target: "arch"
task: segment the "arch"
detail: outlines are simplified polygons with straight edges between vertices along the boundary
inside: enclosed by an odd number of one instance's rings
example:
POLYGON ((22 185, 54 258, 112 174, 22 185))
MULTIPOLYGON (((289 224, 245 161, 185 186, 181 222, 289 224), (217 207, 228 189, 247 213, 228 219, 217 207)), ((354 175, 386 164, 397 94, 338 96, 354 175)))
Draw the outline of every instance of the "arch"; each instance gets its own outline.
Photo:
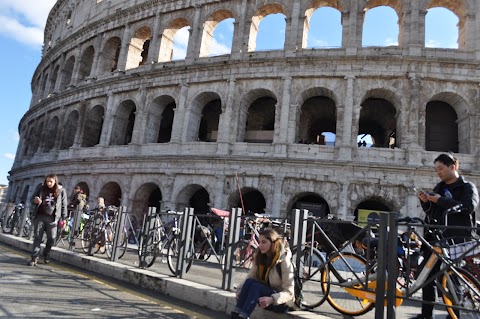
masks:
POLYGON ((38 150, 40 144, 43 131, 44 123, 42 120, 35 128, 34 134, 32 137, 32 142, 33 142, 30 152, 31 155, 35 154, 38 150))
POLYGON ((28 201, 28 195, 30 187, 30 185, 26 185, 23 191, 20 199, 20 203, 22 203, 26 204, 28 201))
POLYGON ((312 1, 311 6, 305 11, 304 27, 302 41, 302 48, 327 48, 342 47, 342 22, 341 11, 343 11, 336 0, 336 5, 328 1, 326 4, 324 1, 316 0, 317 1, 312 1))
POLYGON ((196 140, 207 141, 211 140, 211 135, 214 130, 218 131, 218 125, 221 112, 221 103, 220 96, 214 92, 203 92, 194 98, 189 116, 189 122, 187 134, 187 141, 192 141, 196 140), (206 137, 210 133, 209 138, 206 137))
POLYGON ((194 214, 208 214, 210 207, 210 196, 207 190, 202 186, 198 184, 190 184, 182 189, 179 193, 177 197, 177 201, 176 205, 178 211, 181 211, 188 207, 194 208, 194 214))
POLYGON ((108 207, 108 205, 112 205, 118 207, 121 205, 122 192, 121 188, 119 184, 115 182, 107 182, 101 189, 98 196, 103 198, 105 199, 105 203, 108 207))
POLYGON ((238 117, 239 125, 238 124, 237 142, 246 142, 250 141, 255 142, 255 140, 263 142, 268 141, 273 141, 273 135, 272 118, 274 125, 277 99, 274 93, 267 89, 254 89, 245 94, 241 99, 238 117), (262 131, 269 131, 271 132, 260 133, 261 140, 260 141, 253 131, 258 131, 259 128, 262 131), (258 114, 259 118, 254 118, 254 114, 258 114), (249 119, 253 119, 251 123, 248 123, 249 119), (247 129, 251 132, 247 136, 247 129), (273 115, 272 112, 272 105, 274 105, 273 110, 273 115), (252 105, 255 106, 251 109, 252 105))
POLYGON ((387 100, 379 98, 368 98, 362 103, 361 108, 359 122, 359 128, 358 135, 370 135, 372 139, 372 143, 371 147, 395 148, 397 144, 396 137, 397 124, 396 126, 396 111, 394 106, 387 100))
POLYGON ((75 110, 71 112, 70 113, 65 124, 63 134, 62 141, 60 146, 60 150, 64 150, 70 148, 74 144, 79 118, 79 111, 75 110))
POLYGON ((401 22, 398 17, 402 15, 401 1, 382 1, 381 4, 376 0, 370 0, 365 7, 366 12, 363 26, 362 39, 362 47, 373 46, 397 46, 400 42, 402 29, 398 26, 401 22), (396 21, 397 25, 391 25, 396 21), (381 28, 378 27, 380 23, 381 28))
POLYGON ((95 50, 93 46, 91 45, 84 51, 80 59, 79 64, 80 62, 79 69, 79 74, 78 78, 79 80, 83 80, 90 76, 91 74, 94 56, 95 54, 95 50))
POLYGON ((431 8, 444 8, 454 13, 457 17, 459 19, 457 24, 458 28, 457 43, 459 49, 465 49, 468 43, 467 39, 468 29, 468 16, 470 12, 475 12, 474 8, 470 6, 468 2, 464 0, 455 1, 432 0, 427 2, 425 9, 427 11, 427 15, 431 8))
POLYGON ((70 84, 72 80, 72 76, 75 63, 75 57, 72 55, 67 59, 62 71, 61 86, 61 90, 63 90, 70 84))
POLYGON ((205 57, 210 55, 229 54, 231 51, 231 41, 229 47, 221 48, 218 39, 215 35, 217 27, 223 24, 230 26, 229 34, 226 37, 230 39, 233 38, 233 32, 234 16, 232 12, 227 10, 219 10, 215 12, 204 22, 199 57, 205 57))
POLYGON ((135 31, 134 35, 131 40, 128 49, 126 65, 125 70, 135 68, 143 64, 147 61, 149 48, 152 36, 151 29, 147 26, 143 26, 135 31))
POLYGON ((374 214, 370 215, 370 211, 382 211, 391 212, 395 211, 394 206, 387 202, 384 198, 376 196, 372 196, 363 200, 355 207, 354 214, 354 220, 360 222, 358 223, 363 223, 367 222, 367 218, 375 218, 374 214))
POLYGON ((429 101, 426 106, 425 140, 426 142, 425 149, 428 151, 451 152, 457 153, 459 151, 458 128, 457 121, 458 117, 454 109, 448 103, 441 101, 429 101))
MULTIPOLYGON (((174 58, 174 47, 176 43, 174 38, 178 31, 185 28, 190 28, 190 23, 185 18, 179 18, 172 21, 168 27, 163 31, 161 42, 159 55, 158 62, 165 62, 172 61, 174 58)), ((184 44, 185 54, 188 44, 189 34, 186 34, 187 38, 183 37, 176 42, 184 44)), ((182 54, 175 54, 177 56, 182 54)))
POLYGON ((266 202, 264 195, 258 190, 252 187, 242 187, 241 190, 242 198, 240 197, 240 193, 237 191, 233 193, 229 196, 228 202, 228 206, 229 210, 238 207, 244 209, 243 214, 249 215, 253 215, 254 213, 265 214, 266 202), (243 202, 243 208, 242 205, 242 200, 243 202))
POLYGON ((174 98, 168 95, 162 95, 162 96, 155 98, 150 105, 147 112, 148 112, 145 134, 145 143, 168 143, 171 138, 173 124, 174 112, 176 105, 174 98))
POLYGON ((118 66, 118 62, 121 48, 121 39, 115 36, 108 39, 105 43, 102 51, 100 55, 99 60, 98 66, 99 74, 104 74, 112 72, 116 70, 118 66))
POLYGON ((87 183, 83 181, 76 183, 74 187, 73 187, 71 191, 71 196, 70 194, 69 198, 72 198, 74 194, 74 188, 76 187, 80 187, 82 193, 86 195, 88 202, 88 198, 90 194, 90 189, 87 183))
POLYGON ((45 139, 44 147, 44 151, 47 152, 51 151, 54 147, 57 136, 59 124, 59 120, 57 116, 54 116, 49 122, 47 130, 46 135, 44 135, 45 139))
POLYGON ((115 114, 111 137, 110 141, 110 145, 126 145, 131 142, 135 120, 136 107, 135 103, 131 100, 126 100, 121 102, 115 114))
POLYGON ((298 125, 299 129, 298 136, 298 142, 300 143, 325 145, 325 135, 322 133, 330 132, 336 134, 336 107, 334 103, 330 98, 322 96, 317 96, 309 99, 302 105, 300 117, 298 125))
POLYGON ((425 47, 436 48, 459 48, 459 44, 465 42, 459 41, 459 20, 457 15, 452 11, 446 8, 440 7, 436 7, 432 8, 429 8, 425 16, 425 47))
POLYGON ((290 201, 288 205, 289 209, 287 214, 288 216, 293 209, 307 209, 313 216, 320 217, 327 217, 330 213, 330 207, 327 202, 323 197, 316 193, 310 192, 302 192, 295 195, 290 201))
POLYGON ((100 143, 101 133, 103 128, 105 111, 103 106, 99 105, 96 105, 88 111, 86 116, 82 142, 81 147, 92 147, 100 143))
POLYGON ((159 186, 153 182, 149 182, 144 184, 139 187, 135 193, 133 200, 132 213, 137 216, 140 217, 147 213, 149 207, 155 207, 157 210, 157 212, 160 212, 162 199, 163 201, 162 193, 159 186))
MULTIPOLYGON (((252 52, 257 50, 257 42, 259 42, 257 39, 259 32, 261 22, 269 15, 280 14, 285 18, 286 14, 284 8, 279 4, 267 4, 257 9, 253 14, 250 28, 248 44, 248 52, 252 52)), ((277 32, 281 30, 285 31, 286 27, 285 19, 283 22, 278 21, 276 22, 283 23, 283 30, 281 24, 277 26, 275 31, 277 32)), ((283 48, 284 42, 279 48, 279 50, 283 48)), ((267 30, 273 28, 264 28, 267 30)))
POLYGON ((56 66, 55 67, 53 72, 52 73, 52 77, 51 75, 49 83, 50 82, 48 86, 49 86, 49 93, 55 91, 56 83, 58 79, 58 76, 60 72, 60 66, 58 65, 56 66))

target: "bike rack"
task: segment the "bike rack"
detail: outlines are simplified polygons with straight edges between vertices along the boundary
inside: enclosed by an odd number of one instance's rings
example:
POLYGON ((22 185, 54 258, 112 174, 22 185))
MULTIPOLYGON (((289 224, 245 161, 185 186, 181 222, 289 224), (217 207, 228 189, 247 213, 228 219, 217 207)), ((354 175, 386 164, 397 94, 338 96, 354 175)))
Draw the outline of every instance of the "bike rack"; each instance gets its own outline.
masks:
MULTIPOLYGON (((156 214, 156 207, 149 207, 148 212, 146 216, 143 221, 142 230, 142 241, 144 237, 147 242, 148 242, 148 236, 150 236, 150 232, 154 230, 156 214)), ((139 244, 139 250, 141 250, 140 259, 140 263, 139 267, 143 269, 147 268, 146 267, 146 256, 147 244, 145 243, 142 245, 139 244)))
MULTIPOLYGON (((112 254, 110 260, 115 262, 119 259, 118 256, 118 243, 120 240, 125 224, 125 217, 128 213, 125 206, 120 206, 119 208, 117 221, 115 225, 115 235, 113 241, 112 254)), ((152 210, 156 210, 156 208, 151 206, 152 210)))

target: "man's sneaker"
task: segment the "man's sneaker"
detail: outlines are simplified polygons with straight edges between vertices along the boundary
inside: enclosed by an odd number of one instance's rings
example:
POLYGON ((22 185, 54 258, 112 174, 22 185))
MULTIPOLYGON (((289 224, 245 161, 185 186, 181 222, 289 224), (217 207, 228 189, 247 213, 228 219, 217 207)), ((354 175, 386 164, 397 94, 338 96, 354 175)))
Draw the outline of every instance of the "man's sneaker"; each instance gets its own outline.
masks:
POLYGON ((50 263, 50 257, 48 254, 44 256, 44 263, 46 264, 50 263))
POLYGON ((38 257, 32 257, 30 261, 26 264, 29 266, 33 266, 37 265, 38 259, 38 257))

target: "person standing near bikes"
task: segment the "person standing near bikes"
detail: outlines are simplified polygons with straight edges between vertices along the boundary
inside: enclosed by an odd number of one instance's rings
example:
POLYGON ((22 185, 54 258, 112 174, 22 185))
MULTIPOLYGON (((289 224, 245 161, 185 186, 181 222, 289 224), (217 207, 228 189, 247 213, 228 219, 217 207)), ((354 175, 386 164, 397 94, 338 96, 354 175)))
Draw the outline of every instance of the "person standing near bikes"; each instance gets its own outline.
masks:
POLYGON ((74 187, 74 192, 68 204, 68 208, 73 211, 75 224, 73 226, 73 232, 74 236, 78 236, 80 229, 81 220, 82 216, 83 210, 87 202, 87 197, 84 193, 81 187, 77 185, 77 186, 74 187))
POLYGON ((49 174, 45 179, 43 184, 39 190, 34 196, 32 202, 36 206, 35 209, 33 222, 34 230, 33 250, 31 255, 31 259, 28 264, 30 266, 35 266, 38 262, 40 251, 40 246, 43 238, 44 232, 46 232, 47 238, 46 245, 43 252, 44 257, 44 261, 47 265, 50 261, 49 253, 54 243, 57 231, 57 224, 60 219, 61 218, 65 219, 67 214, 67 199, 64 192, 59 188, 58 181, 58 177, 54 174, 49 174))
MULTIPOLYGON (((465 180, 459 173, 459 163, 456 158, 448 154, 440 154, 434 161, 435 172, 441 181, 434 188, 432 192, 419 191, 417 195, 421 201, 421 205, 426 215, 425 220, 426 224, 436 225, 474 227, 476 222, 475 214, 475 210, 479 202, 479 196, 476 186, 472 183, 465 180), (459 212, 453 213, 446 218, 444 215, 445 211, 460 204, 461 208, 459 212)), ((436 289, 434 280, 422 289, 422 313, 412 318, 417 319, 429 319, 434 318, 433 310, 434 306, 432 303, 436 300, 436 289)), ((465 237, 469 238, 474 235, 468 233, 463 229, 451 229, 447 228, 443 230, 443 237, 448 238, 453 238, 454 242, 463 242, 465 237)), ((420 273, 432 253, 425 248, 423 261, 416 273, 420 273)), ((429 274, 434 275, 439 271, 440 263, 437 263, 429 274)), ((432 234, 426 234, 425 238, 430 241, 436 241, 432 234)))
POLYGON ((239 319, 248 318, 257 305, 264 309, 280 313, 285 312, 290 308, 294 306, 295 295, 294 274, 294 269, 291 260, 291 252, 277 232, 271 229, 266 229, 260 232, 259 241, 259 245, 254 257, 254 262, 242 286, 237 289, 237 301, 235 309, 231 314, 231 319, 239 319))

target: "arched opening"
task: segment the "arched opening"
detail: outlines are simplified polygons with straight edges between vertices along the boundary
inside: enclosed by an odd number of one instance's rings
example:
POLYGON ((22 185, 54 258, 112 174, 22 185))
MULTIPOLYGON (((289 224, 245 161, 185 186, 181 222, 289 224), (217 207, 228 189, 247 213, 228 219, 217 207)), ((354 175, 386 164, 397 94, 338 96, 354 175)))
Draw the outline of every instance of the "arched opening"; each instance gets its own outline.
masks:
POLYGON ((301 112, 298 127, 299 130, 298 135, 298 143, 309 144, 327 145, 327 140, 331 144, 333 138, 333 145, 335 140, 336 128, 336 108, 335 103, 331 98, 324 96, 317 96, 309 98, 305 101, 301 108, 301 112))
POLYGON ((121 48, 121 39, 118 37, 112 37, 106 42, 100 55, 98 66, 99 74, 103 74, 112 72, 116 70, 118 66, 118 62, 121 48))
POLYGON ((96 105, 87 113, 86 118, 84 131, 82 143, 82 147, 92 147, 99 144, 104 121, 104 108, 100 105, 96 105))
POLYGON ((31 155, 35 154, 38 150, 40 144, 43 131, 44 123, 43 121, 37 125, 35 129, 35 133, 32 137, 32 146, 30 150, 31 151, 31 155))
POLYGON ((327 217, 330 213, 330 209, 328 204, 324 198, 317 194, 308 192, 299 194, 294 198, 292 206, 288 213, 289 216, 291 209, 301 209, 299 210, 305 209, 309 211, 309 214, 318 217, 327 217))
MULTIPOLYGON (((388 46, 398 46, 400 35, 398 14, 393 8, 386 6, 380 6, 371 8, 366 7, 366 11, 362 36, 362 47, 375 46, 383 47, 388 46)), ((372 5, 378 1, 371 1, 372 5)))
POLYGON ((177 198, 177 207, 179 210, 183 210, 187 207, 193 208, 195 214, 208 214, 210 207, 210 198, 207 190, 202 186, 197 184, 193 184, 185 187, 179 194, 177 198))
POLYGON ((126 100, 120 104, 116 113, 110 141, 110 145, 126 145, 131 142, 135 120, 136 104, 131 100, 126 100))
POLYGON ((241 198, 238 191, 234 193, 230 196, 229 203, 230 209, 238 207, 243 209, 243 214, 250 215, 250 216, 256 213, 259 214, 264 214, 266 207, 266 202, 265 198, 262 193, 254 188, 248 187, 242 187, 241 192, 242 195, 241 198), (241 204, 243 200, 243 205, 241 204))
MULTIPOLYGON (((82 193, 86 195, 88 202, 88 198, 90 193, 88 185, 86 182, 78 182, 74 187, 74 188, 78 186, 79 187, 80 187, 82 193)), ((69 198, 73 198, 74 193, 74 189, 72 189, 71 194, 69 198)), ((61 181, 60 182, 61 184, 61 181)))
POLYGON ((467 46, 467 28, 469 27, 468 14, 469 9, 465 7, 465 1, 450 1, 432 0, 426 8, 427 12, 425 16, 425 46, 435 48, 454 48, 465 49, 467 46))
POLYGON ((190 27, 189 23, 186 19, 180 18, 175 20, 163 31, 160 49, 158 62, 166 62, 174 60, 184 59, 186 55, 190 33, 189 31, 190 27))
POLYGON ((361 107, 359 123, 359 136, 370 135, 372 139, 372 147, 393 148, 397 146, 396 135, 396 109, 389 101, 379 98, 368 98, 362 103, 361 107))
POLYGON ((284 48, 286 24, 286 17, 283 8, 277 4, 270 4, 259 8, 258 8, 252 18, 248 43, 248 52, 270 50, 281 50, 284 48))
POLYGON ((64 150, 70 148, 74 144, 78 123, 79 118, 79 114, 78 111, 72 111, 69 115, 65 124, 61 145, 60 146, 60 150, 64 150))
POLYGON ((112 205, 118 207, 120 206, 122 197, 122 192, 120 187, 118 183, 114 182, 110 182, 106 184, 101 188, 101 189, 98 196, 103 198, 105 199, 105 203, 108 207, 108 205, 112 205))
POLYGON ((302 41, 302 48, 338 48, 342 46, 342 30, 341 11, 336 8, 326 6, 324 7, 309 8, 305 13, 304 32, 304 41, 302 41))
POLYGON ((90 76, 92 68, 94 56, 95 51, 93 46, 89 46, 84 52, 80 60, 79 73, 79 78, 77 79, 82 80, 90 76))
POLYGON ((456 112, 448 103, 440 101, 432 101, 427 103, 426 110, 426 151, 454 152, 457 153, 459 149, 458 126, 457 121, 458 117, 456 112))
POLYGON ((149 113, 147 119, 146 129, 145 136, 145 143, 167 143, 170 141, 173 124, 174 112, 176 105, 175 100, 170 96, 165 95, 154 99, 148 111, 149 113))
POLYGON ((212 56, 217 55, 230 54, 233 37, 234 24, 233 14, 229 11, 223 9, 212 14, 205 22, 203 27, 202 40, 200 51, 200 57, 212 56))
POLYGON ((371 198, 367 199, 358 204, 354 211, 354 216, 355 220, 360 224, 367 223, 368 220, 378 220, 378 214, 375 214, 375 212, 390 212, 394 209, 388 205, 382 198, 376 197, 371 198))
POLYGON ((51 77, 50 78, 50 82, 48 86, 49 87, 49 91, 48 93, 54 92, 57 79, 60 72, 60 67, 61 66, 57 65, 54 70, 51 77))
MULTIPOLYGON (((149 207, 155 207, 157 210, 157 212, 160 212, 162 199, 162 194, 159 187, 154 183, 146 183, 139 187, 134 196, 134 204, 132 208, 133 214, 140 218, 142 218, 148 211, 149 207)), ((141 221, 141 219, 137 220, 141 221)))
POLYGON ((245 137, 244 141, 251 143, 272 143, 273 141, 275 118, 275 111, 277 100, 271 97, 262 97, 255 100, 248 109, 248 112, 246 124, 245 137))
POLYGON ((202 111, 202 116, 200 121, 200 125, 198 135, 198 140, 208 142, 216 142, 218 133, 219 119, 222 112, 221 109, 221 99, 215 99, 215 100, 208 102, 205 106, 202 111))
POLYGON ((45 136, 44 151, 47 152, 51 151, 54 147, 57 135, 58 128, 59 124, 59 120, 56 116, 51 119, 51 120, 48 126, 47 133, 45 136))
POLYGON ((62 73, 61 90, 63 90, 71 83, 73 71, 75 63, 75 57, 71 56, 66 62, 64 67, 62 73))
POLYGON ((138 67, 146 62, 148 57, 148 52, 152 35, 150 28, 145 26, 138 29, 135 33, 130 42, 128 49, 127 59, 126 66, 126 70, 138 67))

